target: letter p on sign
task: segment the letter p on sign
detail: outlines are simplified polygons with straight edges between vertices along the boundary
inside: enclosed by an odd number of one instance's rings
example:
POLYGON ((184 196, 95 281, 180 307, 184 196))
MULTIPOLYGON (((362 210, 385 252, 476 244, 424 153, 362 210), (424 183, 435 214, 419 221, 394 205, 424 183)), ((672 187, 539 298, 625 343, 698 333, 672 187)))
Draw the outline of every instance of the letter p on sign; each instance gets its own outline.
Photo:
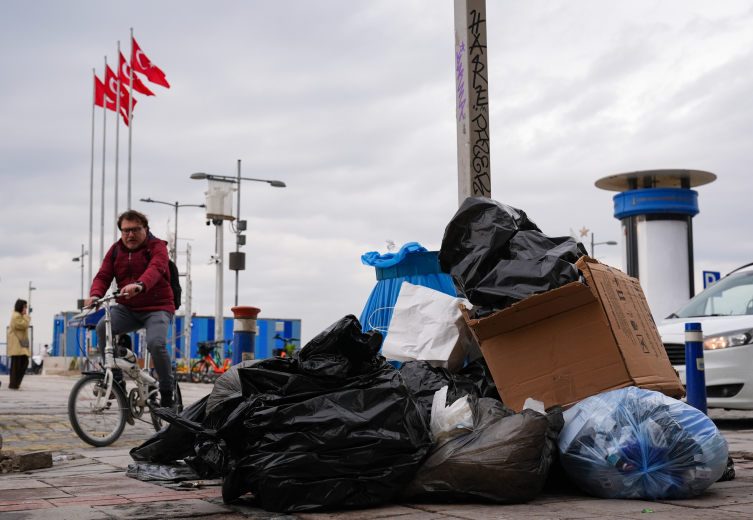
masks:
POLYGON ((720 279, 720 272, 704 271, 703 272, 704 289, 708 287, 716 282, 720 279))

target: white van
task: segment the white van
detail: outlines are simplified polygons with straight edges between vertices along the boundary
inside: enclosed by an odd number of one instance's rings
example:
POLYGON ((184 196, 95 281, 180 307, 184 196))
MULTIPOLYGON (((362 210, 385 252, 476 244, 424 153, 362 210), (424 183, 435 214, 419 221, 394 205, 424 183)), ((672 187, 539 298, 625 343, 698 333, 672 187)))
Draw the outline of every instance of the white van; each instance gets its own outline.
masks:
POLYGON ((670 360, 685 384, 685 345, 684 340, 685 322, 701 322, 704 341, 705 376, 709 408, 753 409, 753 264, 748 264, 732 272, 694 297, 675 313, 658 323, 658 329, 670 360))

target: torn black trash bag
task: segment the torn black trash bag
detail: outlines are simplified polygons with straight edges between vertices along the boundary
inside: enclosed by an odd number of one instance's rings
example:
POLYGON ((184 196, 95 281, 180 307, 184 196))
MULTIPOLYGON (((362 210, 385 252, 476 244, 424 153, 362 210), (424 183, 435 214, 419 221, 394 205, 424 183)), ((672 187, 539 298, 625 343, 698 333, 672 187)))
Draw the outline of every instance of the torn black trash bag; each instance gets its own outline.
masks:
POLYGON ((396 496, 410 480, 431 447, 432 438, 415 398, 397 371, 378 353, 382 338, 378 331, 361 332, 359 321, 350 314, 319 335, 291 358, 266 359, 238 370, 242 391, 217 404, 206 416, 196 442, 196 455, 185 460, 198 473, 217 471, 223 476, 223 499, 228 502, 250 491, 266 510, 280 512, 295 512, 334 508, 363 508, 381 505, 396 496))
POLYGON ((556 406, 546 415, 527 409, 517 415, 498 401, 486 398, 478 399, 472 396, 468 398, 474 418, 474 428, 472 432, 452 434, 440 437, 425 462, 403 493, 403 497, 410 500, 439 502, 456 501, 486 501, 506 504, 527 502, 535 498, 543 487, 556 450, 556 438, 564 423, 561 408, 556 406))
POLYGON ((456 374, 452 374, 446 368, 434 367, 426 361, 411 361, 403 363, 399 370, 407 384, 418 400, 426 423, 430 425, 431 410, 435 393, 443 387, 448 385, 447 400, 446 405, 448 406, 460 398, 467 395, 473 395, 480 398, 484 397, 502 401, 485 360, 482 356, 470 363, 456 374))
POLYGON ((465 200, 446 228, 439 255, 441 269, 452 276, 457 288, 472 304, 483 307, 476 318, 507 307, 534 294, 538 294, 579 280, 580 274, 574 263, 585 253, 573 237, 546 237, 523 211, 483 197, 473 197, 465 200))
POLYGON ((164 481, 179 482, 189 480, 197 480, 198 476, 185 463, 179 462, 155 464, 149 463, 140 463, 136 462, 128 465, 126 476, 143 481, 164 481))
POLYGON ((241 392, 241 386, 240 379, 237 370, 257 363, 261 360, 246 360, 232 366, 219 377, 215 382, 207 402, 206 409, 207 413, 211 412, 214 407, 231 395, 241 392))
POLYGON ((166 463, 181 460, 190 455, 194 455, 195 434, 173 423, 180 420, 185 420, 199 423, 204 419, 208 395, 183 410, 179 417, 172 414, 173 419, 170 423, 139 446, 132 449, 130 453, 133 460, 139 462, 166 463))

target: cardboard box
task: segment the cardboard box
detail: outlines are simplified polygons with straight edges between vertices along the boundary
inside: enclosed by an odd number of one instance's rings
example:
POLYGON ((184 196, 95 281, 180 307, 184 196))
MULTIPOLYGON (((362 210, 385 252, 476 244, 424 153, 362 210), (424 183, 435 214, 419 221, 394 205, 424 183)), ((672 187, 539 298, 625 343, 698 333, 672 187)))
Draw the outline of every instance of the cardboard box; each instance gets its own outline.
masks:
POLYGON ((576 282, 542 294, 532 296, 486 318, 471 320, 463 308, 464 316, 480 346, 504 403, 517 412, 522 411, 526 398, 530 397, 544 402, 545 406, 560 405, 568 407, 587 397, 610 390, 631 386, 657 391, 678 399, 685 395, 684 387, 669 360, 638 280, 588 257, 582 257, 576 265, 583 273, 588 285, 576 282))

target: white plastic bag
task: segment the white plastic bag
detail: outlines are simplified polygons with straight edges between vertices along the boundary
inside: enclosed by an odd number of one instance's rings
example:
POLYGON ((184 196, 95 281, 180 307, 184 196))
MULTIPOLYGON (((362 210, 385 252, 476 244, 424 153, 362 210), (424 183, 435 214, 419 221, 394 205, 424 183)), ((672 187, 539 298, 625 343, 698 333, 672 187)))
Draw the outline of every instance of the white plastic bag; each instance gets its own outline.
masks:
POLYGON ((448 386, 444 386, 435 393, 432 407, 430 428, 435 439, 445 435, 454 433, 461 429, 468 431, 473 431, 473 415, 466 395, 457 400, 449 406, 445 406, 448 390, 448 386))
POLYGON ((466 357, 473 361, 482 355, 480 350, 458 307, 462 303, 468 308, 473 307, 467 300, 450 296, 441 292, 425 287, 403 282, 393 312, 388 331, 383 346, 382 353, 388 360, 401 362, 417 360, 429 362, 432 366, 446 368, 452 373, 459 371, 464 365, 466 357))

